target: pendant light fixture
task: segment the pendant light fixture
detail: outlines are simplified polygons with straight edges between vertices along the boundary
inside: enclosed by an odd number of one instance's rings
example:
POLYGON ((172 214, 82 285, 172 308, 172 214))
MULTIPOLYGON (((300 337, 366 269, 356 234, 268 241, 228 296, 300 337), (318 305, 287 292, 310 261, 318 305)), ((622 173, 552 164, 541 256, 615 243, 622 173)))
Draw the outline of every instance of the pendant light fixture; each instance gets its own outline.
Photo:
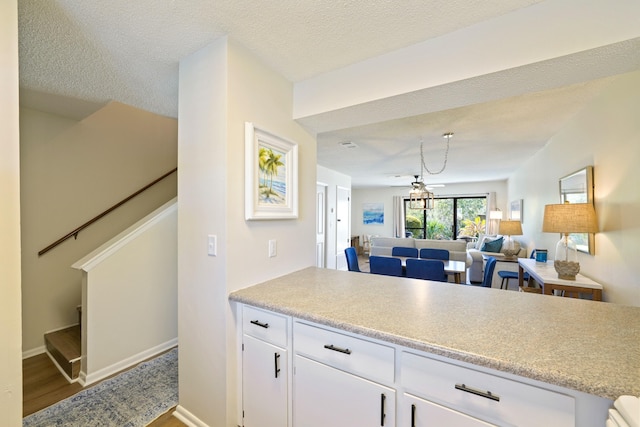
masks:
POLYGON ((447 139, 446 149, 442 168, 435 172, 429 170, 424 162, 423 145, 423 141, 421 141, 420 150, 421 163, 420 165, 421 171, 420 176, 414 174, 415 181, 411 183, 412 187, 409 193, 409 208, 412 209, 423 209, 421 210, 433 209, 434 205, 434 194, 428 189, 423 180, 423 172, 425 169, 427 173, 431 175, 436 175, 442 173, 446 168, 450 143, 450 139, 453 135, 452 131, 444 134, 443 137, 447 139))

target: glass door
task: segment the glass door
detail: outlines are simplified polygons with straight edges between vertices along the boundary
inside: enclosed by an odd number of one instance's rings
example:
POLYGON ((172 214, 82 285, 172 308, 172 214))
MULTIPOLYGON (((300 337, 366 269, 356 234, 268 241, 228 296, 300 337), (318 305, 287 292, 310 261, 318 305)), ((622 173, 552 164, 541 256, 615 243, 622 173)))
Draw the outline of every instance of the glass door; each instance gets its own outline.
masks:
POLYGON ((411 209, 409 201, 405 199, 405 229, 407 237, 446 240, 464 239, 471 242, 480 234, 485 234, 486 214, 486 197, 481 195, 476 197, 448 197, 436 198, 434 202, 434 208, 430 210, 411 209))
POLYGON ((468 198, 456 198, 456 214, 457 238, 469 241, 475 241, 480 234, 486 234, 486 216, 487 210, 486 197, 470 197, 468 198))

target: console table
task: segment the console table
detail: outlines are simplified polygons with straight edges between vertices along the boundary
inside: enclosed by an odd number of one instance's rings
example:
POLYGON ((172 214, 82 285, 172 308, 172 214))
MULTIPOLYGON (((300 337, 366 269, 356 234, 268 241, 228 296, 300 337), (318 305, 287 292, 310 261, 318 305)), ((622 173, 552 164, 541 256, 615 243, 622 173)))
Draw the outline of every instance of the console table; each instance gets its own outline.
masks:
POLYGON ((526 271, 533 279, 539 283, 544 294, 552 295, 554 290, 558 290, 570 292, 575 292, 591 294, 594 301, 602 301, 602 294, 603 286, 600 284, 580 274, 576 275, 576 280, 566 280, 558 278, 552 261, 542 262, 538 262, 534 259, 518 258, 519 272, 518 276, 519 286, 523 287, 524 282, 524 272, 526 271))

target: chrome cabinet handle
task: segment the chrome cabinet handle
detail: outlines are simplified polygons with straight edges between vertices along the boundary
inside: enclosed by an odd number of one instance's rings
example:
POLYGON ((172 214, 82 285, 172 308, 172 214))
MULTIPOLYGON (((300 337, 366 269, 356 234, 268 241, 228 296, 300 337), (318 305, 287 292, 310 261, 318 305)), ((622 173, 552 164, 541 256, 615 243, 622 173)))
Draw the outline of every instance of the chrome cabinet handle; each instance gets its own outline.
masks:
POLYGON ((490 391, 484 391, 469 387, 464 384, 455 384, 455 389, 459 390, 479 396, 492 400, 500 402, 500 397, 494 394, 490 391))
POLYGON ((256 320, 251 320, 250 323, 264 328, 269 328, 269 324, 267 323, 261 323, 260 321, 256 320))
POLYGON ((351 350, 338 347, 337 347, 333 345, 324 345, 324 348, 327 349, 334 351, 335 351, 349 355, 351 354, 351 350))

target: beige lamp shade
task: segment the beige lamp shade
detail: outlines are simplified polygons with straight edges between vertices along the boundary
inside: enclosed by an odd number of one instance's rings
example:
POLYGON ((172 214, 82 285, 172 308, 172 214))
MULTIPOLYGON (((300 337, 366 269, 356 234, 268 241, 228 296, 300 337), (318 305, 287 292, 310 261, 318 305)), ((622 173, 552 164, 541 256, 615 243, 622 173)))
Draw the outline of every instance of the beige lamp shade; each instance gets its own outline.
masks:
POLYGON ((510 236, 517 235, 522 235, 522 231, 521 222, 517 220, 503 220, 500 221, 498 233, 504 235, 510 236))
POLYGON ((590 203, 576 203, 574 204, 567 203, 563 204, 553 204, 545 206, 542 231, 545 232, 570 233, 596 233, 598 230, 594 206, 590 203))

